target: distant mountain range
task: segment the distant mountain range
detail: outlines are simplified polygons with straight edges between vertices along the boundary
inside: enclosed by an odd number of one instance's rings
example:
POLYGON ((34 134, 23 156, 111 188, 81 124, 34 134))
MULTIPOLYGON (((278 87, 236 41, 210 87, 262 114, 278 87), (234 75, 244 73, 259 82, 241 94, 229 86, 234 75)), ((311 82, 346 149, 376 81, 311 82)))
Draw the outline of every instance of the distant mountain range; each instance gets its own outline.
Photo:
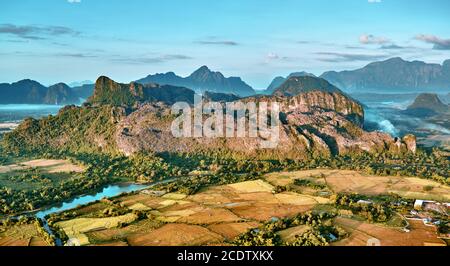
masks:
POLYGON ((363 68, 352 71, 344 71, 338 72, 334 71, 326 72, 320 76, 334 85, 347 92, 355 93, 368 92, 377 92, 394 93, 405 92, 409 93, 414 92, 425 92, 429 91, 442 92, 446 92, 450 91, 450 60, 446 60, 442 65, 436 64, 430 64, 420 61, 406 61, 400 58, 392 58, 385 61, 371 63, 363 68))
MULTIPOLYGON (((446 60, 442 65, 436 64, 429 64, 419 61, 406 61, 400 58, 393 58, 385 61, 375 62, 357 70, 336 72, 334 71, 326 72, 320 76, 336 87, 348 93, 356 94, 373 93, 407 93, 414 94, 422 92, 437 92, 441 94, 450 92, 450 60, 446 60)), ((259 93, 271 96, 280 86, 293 77, 316 77, 312 74, 305 72, 295 72, 285 77, 276 77, 271 83, 266 90, 257 92, 239 77, 225 77, 222 73, 211 71, 207 66, 203 66, 187 77, 181 77, 172 72, 150 75, 142 79, 137 80, 136 83, 143 84, 158 84, 162 86, 166 85, 179 88, 184 87, 203 94, 208 91, 210 96, 225 99, 233 95, 239 97, 251 96, 259 93), (210 93, 220 94, 215 95, 210 93)), ((72 83, 72 87, 62 83, 47 87, 33 80, 27 79, 12 84, 0 83, 0 103, 7 104, 27 103, 32 104, 68 104, 79 103, 81 99, 88 99, 94 91, 94 84, 89 84, 90 81, 72 83)), ((450 96, 442 96, 445 103, 449 101, 450 96)))
POLYGON ((84 85, 91 85, 95 83, 94 81, 89 80, 85 80, 83 81, 78 81, 69 83, 68 86, 72 87, 72 88, 76 87, 80 87, 84 85))
MULTIPOLYGON (((55 117, 38 120, 28 118, 13 132, 4 136, 4 146, 10 150, 33 151, 48 149, 66 149, 74 152, 81 151, 108 152, 127 155, 152 152, 173 153, 202 153, 207 152, 236 153, 242 158, 307 158, 310 154, 327 156, 359 151, 375 152, 386 150, 393 152, 406 152, 415 147, 415 138, 408 142, 407 138, 400 140, 380 132, 366 132, 362 127, 364 119, 364 111, 362 106, 323 79, 312 77, 292 77, 283 83, 273 95, 258 95, 241 99, 245 102, 252 101, 258 103, 272 101, 280 102, 280 134, 277 145, 274 149, 267 149, 259 145, 265 138, 248 136, 242 137, 220 138, 175 137, 171 132, 174 117, 171 113, 171 104, 175 101, 192 102, 194 91, 188 88, 165 85, 132 83, 122 84, 103 76, 97 79, 93 95, 84 106, 71 106, 61 109, 55 117)), ((232 101, 236 96, 220 93, 205 93, 209 99, 232 101)))
POLYGON ((5 83, 0 84, 0 104, 49 104, 54 105, 79 103, 81 95, 85 94, 83 89, 76 90, 63 83, 58 83, 47 88, 38 82, 29 79, 25 79, 11 84, 5 83))
POLYGON ((93 93, 95 85, 94 82, 91 84, 86 84, 79 86, 75 87, 71 87, 72 91, 80 98, 84 100, 85 99, 89 98, 93 93))
POLYGON ((135 82, 143 84, 150 83, 156 83, 162 85, 168 85, 189 88, 197 92, 204 92, 206 91, 222 93, 229 93, 241 96, 247 96, 254 95, 255 93, 254 89, 243 81, 238 77, 230 77, 226 78, 222 73, 211 71, 207 66, 203 66, 187 77, 181 77, 172 72, 161 74, 150 75, 135 82))

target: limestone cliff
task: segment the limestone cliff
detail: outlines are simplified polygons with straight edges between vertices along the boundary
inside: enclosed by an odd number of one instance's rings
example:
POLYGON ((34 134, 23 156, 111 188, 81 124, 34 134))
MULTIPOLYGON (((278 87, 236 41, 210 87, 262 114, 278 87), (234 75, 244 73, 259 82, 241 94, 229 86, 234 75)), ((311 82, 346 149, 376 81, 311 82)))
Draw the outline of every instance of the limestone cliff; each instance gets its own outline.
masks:
MULTIPOLYGON (((232 154, 237 153, 252 157, 287 158, 295 159, 308 158, 311 154, 322 155, 336 155, 356 151, 378 152, 389 150, 395 152, 416 151, 415 138, 395 139, 388 135, 380 132, 365 132, 361 126, 364 118, 363 107, 354 100, 337 90, 323 90, 319 87, 304 90, 306 84, 298 83, 299 88, 292 88, 290 95, 266 96, 241 99, 243 101, 254 101, 258 104, 265 101, 276 101, 281 103, 279 139, 277 146, 272 149, 262 149, 259 144, 265 137, 260 135, 253 137, 248 136, 242 137, 199 138, 189 137, 175 138, 171 132, 171 125, 175 117, 171 112, 170 106, 173 102, 183 100, 191 104, 195 92, 185 88, 152 84, 143 85, 137 83, 123 84, 117 83, 106 77, 100 77, 96 83, 94 94, 86 106, 65 108, 56 116, 31 121, 26 121, 13 132, 4 136, 4 147, 11 150, 25 150, 30 151, 52 149, 77 151, 118 152, 128 155, 142 151, 198 153, 206 151, 232 154)), ((207 119, 206 115, 201 118, 207 119)))

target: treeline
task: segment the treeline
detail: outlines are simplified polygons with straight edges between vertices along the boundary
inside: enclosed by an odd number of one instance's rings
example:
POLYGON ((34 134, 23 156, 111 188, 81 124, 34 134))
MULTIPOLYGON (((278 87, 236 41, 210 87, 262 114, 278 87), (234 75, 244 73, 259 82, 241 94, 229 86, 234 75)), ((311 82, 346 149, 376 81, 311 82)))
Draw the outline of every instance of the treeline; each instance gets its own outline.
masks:
POLYGON ((352 214, 363 218, 369 222, 382 223, 388 222, 396 212, 401 213, 406 213, 413 206, 413 200, 403 198, 397 195, 385 195, 371 196, 371 197, 354 193, 348 194, 344 193, 340 193, 333 196, 335 206, 340 209, 349 210, 352 214))
MULTIPOLYGON (((445 184, 450 184, 450 166, 448 158, 440 155, 439 149, 432 152, 419 151, 415 154, 408 154, 400 155, 389 153, 377 153, 373 154, 362 152, 332 157, 312 157, 307 160, 259 160, 233 154, 215 152, 200 154, 164 154, 160 155, 168 163, 182 167, 186 165, 185 171, 199 171, 204 174, 179 180, 160 186, 161 189, 189 194, 193 194, 203 187, 207 186, 225 184, 255 179, 266 173, 277 171, 291 171, 321 168, 356 170, 375 175, 414 176, 429 179, 445 184)), ((297 180, 295 185, 309 187, 316 189, 325 189, 326 185, 306 180, 297 180)), ((288 188, 279 187, 280 192, 288 188)))
POLYGON ((6 186, 0 187, 0 214, 12 214, 27 211, 32 211, 44 206, 55 204, 79 195, 91 192, 97 192, 105 186, 113 183, 130 181, 149 182, 157 181, 166 178, 183 175, 185 173, 179 167, 168 164, 161 158, 153 154, 139 154, 131 157, 119 156, 112 156, 103 154, 85 153, 76 153, 48 152, 41 155, 34 154, 39 158, 48 158, 69 159, 75 163, 85 166, 86 172, 75 174, 66 178, 59 178, 59 182, 52 182, 48 177, 49 173, 41 173, 35 170, 24 171, 26 173, 12 174, 8 177, 12 182, 16 181, 19 186, 21 181, 38 182, 42 185, 37 184, 31 189, 18 189, 14 186, 6 186))
POLYGON ((49 245, 54 246, 55 244, 55 238, 49 234, 48 233, 43 227, 42 221, 34 217, 24 216, 20 216, 13 218, 9 217, 2 220, 0 220, 0 226, 4 227, 9 228, 13 226, 28 225, 33 224, 39 234, 49 245))
POLYGON ((343 238, 347 236, 347 232, 338 226, 333 224, 332 220, 336 215, 336 213, 322 212, 321 213, 307 212, 308 213, 299 214, 291 218, 277 219, 265 223, 261 226, 257 228, 251 229, 245 233, 237 237, 232 243, 239 246, 324 246, 328 245, 332 242, 343 238), (287 242, 283 241, 278 233, 281 231, 293 227, 302 225, 308 228, 302 233, 295 236, 293 241, 287 242))
MULTIPOLYGON (((289 171, 322 168, 359 170, 370 174, 385 175, 417 176, 437 181, 449 185, 450 164, 448 158, 437 150, 430 152, 419 151, 415 154, 410 154, 399 155, 387 153, 357 153, 331 157, 312 157, 307 160, 259 160, 233 154, 223 154, 219 152, 199 154, 174 154, 166 153, 156 154, 152 153, 135 155, 130 157, 103 153, 85 152, 69 152, 62 150, 55 150, 45 149, 45 151, 29 153, 26 155, 38 158, 48 158, 69 159, 86 167, 86 171, 81 178, 69 178, 58 183, 31 190, 16 190, 12 187, 0 186, 0 214, 9 214, 25 211, 33 210, 46 205, 53 204, 77 195, 96 191, 109 184, 122 181, 150 182, 175 177, 185 177, 158 187, 168 191, 176 191, 187 194, 192 194, 207 186, 233 183, 260 178, 263 174, 275 171, 289 171)), ((21 178, 45 181, 45 177, 34 172, 31 176, 15 177, 20 183, 21 178)), ((322 185, 305 181, 297 181, 303 183, 297 185, 314 187, 320 189, 322 185)), ((7 162, 12 153, 6 153, 3 149, 2 160, 7 162)))
POLYGON ((120 115, 120 111, 113 107, 109 106, 104 106, 93 108, 85 108, 74 106, 66 106, 60 110, 57 116, 50 115, 39 120, 31 118, 25 119, 14 131, 4 134, 1 143, 4 152, 16 156, 20 156, 38 153, 40 154, 55 150, 67 152, 106 153, 112 154, 117 153, 114 138, 116 122, 115 115, 120 115))

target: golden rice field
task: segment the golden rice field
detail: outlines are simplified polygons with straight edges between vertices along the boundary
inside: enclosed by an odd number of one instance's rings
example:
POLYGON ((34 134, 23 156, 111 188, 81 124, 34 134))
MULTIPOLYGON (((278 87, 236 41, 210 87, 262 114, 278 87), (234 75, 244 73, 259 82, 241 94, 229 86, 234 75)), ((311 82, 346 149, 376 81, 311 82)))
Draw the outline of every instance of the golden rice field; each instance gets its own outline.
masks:
POLYGON ((413 177, 385 176, 376 176, 364 174, 356 171, 344 170, 316 169, 314 170, 292 172, 285 172, 266 174, 265 179, 272 184, 277 185, 286 185, 293 184, 295 179, 300 179, 315 180, 313 182, 325 184, 335 193, 347 192, 352 193, 356 193, 368 195, 374 195, 394 193, 406 198, 442 201, 450 201, 450 187, 431 180, 427 180, 419 178, 413 177), (432 191, 426 191, 425 187, 432 187, 432 191))
POLYGON ((17 225, 6 227, 0 225, 0 246, 47 246, 49 245, 41 234, 37 229, 36 225, 32 224, 26 224, 24 225, 17 225))
MULTIPOLYGON (((115 199, 120 205, 129 209, 147 212, 148 218, 138 221, 133 214, 107 218, 92 218, 86 217, 89 207, 80 208, 84 216, 57 223, 60 228, 70 237, 75 239, 83 245, 179 245, 214 245, 227 244, 239 235, 275 217, 280 218, 289 217, 312 210, 335 210, 329 198, 311 193, 304 194, 292 191, 276 193, 275 186, 292 184, 295 179, 310 179, 317 183, 327 184, 333 192, 353 192, 371 195, 396 191, 407 193, 422 193, 429 198, 438 197, 447 198, 448 187, 441 186, 431 181, 413 178, 381 177, 366 175, 353 171, 329 170, 313 170, 287 173, 274 173, 266 175, 264 179, 227 185, 209 187, 194 195, 187 195, 176 193, 170 193, 160 196, 142 192, 124 196, 115 199), (430 184, 434 186, 433 191, 424 192, 422 187, 430 184), (130 224, 122 228, 118 224, 130 224)), ((350 233, 349 237, 334 244, 337 245, 365 245, 368 238, 375 237, 386 240, 385 245, 398 245, 403 238, 407 244, 414 245, 440 244, 435 232, 418 224, 412 225, 412 231, 408 234, 395 227, 367 223, 350 219, 344 214, 336 219, 336 223, 350 233)), ((295 237, 309 229, 307 226, 297 226, 278 232, 283 241, 293 241, 295 237)), ((98 212, 100 206, 98 202, 90 207, 92 211, 98 212)))

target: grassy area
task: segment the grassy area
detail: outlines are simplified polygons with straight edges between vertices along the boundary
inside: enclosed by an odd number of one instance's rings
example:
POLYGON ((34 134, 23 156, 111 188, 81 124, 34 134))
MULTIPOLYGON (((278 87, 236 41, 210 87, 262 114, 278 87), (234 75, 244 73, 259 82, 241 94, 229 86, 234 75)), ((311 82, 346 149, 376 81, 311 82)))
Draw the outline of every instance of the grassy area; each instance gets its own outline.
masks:
MULTIPOLYGON (((177 193, 168 193, 158 196, 145 192, 134 193, 109 200, 104 200, 57 215, 53 226, 58 228, 78 244, 85 245, 193 245, 249 244, 258 241, 253 244, 300 245, 327 245, 338 240, 337 244, 353 245, 363 243, 353 227, 347 225, 363 225, 364 234, 370 235, 369 229, 380 230, 379 237, 394 236, 399 240, 401 236, 408 237, 407 233, 400 230, 404 225, 401 216, 393 213, 385 223, 368 223, 367 213, 360 211, 355 213, 335 204, 332 195, 328 198, 288 191, 276 192, 274 186, 263 180, 254 180, 230 184, 207 187, 192 195, 177 193), (346 210, 348 219, 340 217, 346 210), (101 215, 114 215, 111 217, 105 217, 101 215), (336 215, 340 219, 334 222, 336 215), (136 212, 143 214, 137 217, 136 212), (254 231, 255 227, 262 231, 254 231), (341 242, 348 238, 348 242, 341 242)), ((311 178, 310 172, 294 172, 290 176, 311 178)), ((411 243, 416 245, 422 236, 420 232, 415 232, 411 243)), ((427 236, 427 241, 434 242, 436 236, 427 236)), ((270 182, 278 182, 272 173, 270 182)), ((283 182, 289 177, 285 172, 282 178, 283 182)), ((314 179, 325 178, 320 175, 314 179)))
POLYGON ((31 221, 27 222, 18 222, 6 225, 5 224, 1 225, 0 223, 0 246, 50 246, 48 235, 45 234, 40 224, 35 221, 31 221))
POLYGON ((0 174, 0 186, 13 191, 20 191, 26 193, 31 191, 40 189, 51 186, 56 187, 65 182, 75 181, 84 177, 68 173, 43 173, 39 171, 33 170, 23 170, 21 171, 15 171, 8 173, 0 174))
POLYGON ((264 176, 267 181, 274 185, 295 187, 299 180, 304 181, 304 186, 316 187, 317 192, 321 187, 316 184, 325 185, 334 193, 355 193, 373 196, 385 194, 396 194, 408 199, 421 199, 441 201, 450 201, 450 186, 441 184, 435 181, 413 177, 391 176, 381 176, 365 174, 358 171, 344 170, 318 169, 312 170, 288 172, 271 173, 264 176))

